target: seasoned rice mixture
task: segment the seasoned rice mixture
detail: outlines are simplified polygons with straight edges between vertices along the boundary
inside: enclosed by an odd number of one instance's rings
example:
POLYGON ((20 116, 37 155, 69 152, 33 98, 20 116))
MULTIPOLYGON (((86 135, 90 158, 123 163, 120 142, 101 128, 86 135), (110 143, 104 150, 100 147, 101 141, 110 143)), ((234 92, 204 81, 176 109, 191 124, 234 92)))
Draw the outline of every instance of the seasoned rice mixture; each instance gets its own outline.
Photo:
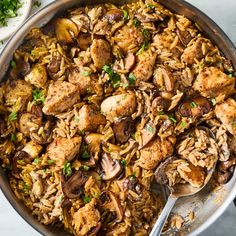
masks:
POLYGON ((198 188, 203 185, 207 171, 217 164, 214 178, 221 184, 226 183, 234 172, 236 143, 236 111, 234 70, 231 63, 205 35, 197 25, 181 15, 177 15, 155 2, 150 0, 140 1, 119 7, 109 4, 68 10, 63 16, 55 18, 43 28, 32 30, 26 37, 23 43, 15 52, 6 79, 0 86, 0 160, 9 177, 10 184, 15 194, 41 223, 61 227, 77 236, 106 235, 122 236, 127 235, 148 235, 162 208, 162 202, 159 196, 152 191, 150 184, 154 181, 171 186, 180 183, 188 183, 198 188))

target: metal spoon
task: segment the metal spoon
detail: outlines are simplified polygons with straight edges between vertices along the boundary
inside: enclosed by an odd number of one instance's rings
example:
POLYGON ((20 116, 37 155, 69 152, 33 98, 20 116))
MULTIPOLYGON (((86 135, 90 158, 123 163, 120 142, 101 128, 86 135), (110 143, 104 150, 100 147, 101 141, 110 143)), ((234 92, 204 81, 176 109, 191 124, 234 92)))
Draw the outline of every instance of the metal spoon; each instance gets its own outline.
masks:
MULTIPOLYGON (((172 187, 168 187, 170 192, 170 194, 167 201, 165 206, 161 213, 152 230, 149 236, 159 236, 161 233, 167 219, 174 205, 178 198, 186 196, 190 196, 195 194, 197 193, 205 187, 211 178, 212 175, 215 169, 216 163, 215 163, 213 167, 209 170, 208 171, 203 186, 200 188, 193 187, 192 185, 188 184, 177 184, 172 187)), ((203 130, 207 132, 211 138, 216 139, 214 134, 211 130, 206 127, 202 126, 198 126, 197 128, 203 130)))

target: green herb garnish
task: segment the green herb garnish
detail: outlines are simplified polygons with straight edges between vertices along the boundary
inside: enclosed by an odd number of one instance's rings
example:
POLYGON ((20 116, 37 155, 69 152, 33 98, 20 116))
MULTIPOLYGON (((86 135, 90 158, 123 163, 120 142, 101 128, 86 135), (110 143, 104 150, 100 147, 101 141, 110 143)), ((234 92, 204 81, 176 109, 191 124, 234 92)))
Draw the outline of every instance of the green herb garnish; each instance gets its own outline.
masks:
POLYGON ((120 161, 121 165, 125 167, 126 165, 126 161, 127 160, 123 159, 120 161))
POLYGON ((176 123, 177 122, 173 115, 171 115, 173 114, 169 115, 169 119, 174 123, 176 123))
POLYGON ((85 165, 81 166, 82 169, 86 171, 87 171, 91 168, 89 166, 85 165))
POLYGON ((181 127, 184 128, 186 127, 186 122, 184 121, 181 122, 181 127))
POLYGON ((91 157, 90 156, 87 150, 83 151, 83 153, 81 155, 81 156, 83 159, 87 159, 91 157))
POLYGON ((82 70, 80 74, 83 76, 87 77, 91 75, 92 73, 93 72, 89 71, 84 70, 83 72, 82 70))
POLYGON ((44 95, 43 91, 42 91, 38 89, 34 90, 33 89, 32 93, 34 104, 42 104, 40 103, 44 104, 46 99, 44 95))
POLYGON ((215 98, 212 98, 211 101, 211 102, 214 107, 217 103, 215 98))
POLYGON ((37 157, 37 159, 36 157, 32 163, 33 164, 37 165, 38 164, 40 159, 37 157))
POLYGON ((124 14, 123 19, 125 20, 129 20, 129 16, 127 11, 126 10, 122 10, 123 12, 123 16, 124 14))
POLYGON ((233 74, 228 74, 228 77, 231 78, 233 77, 233 74))
POLYGON ((140 55, 141 53, 147 49, 148 49, 149 45, 149 42, 148 45, 145 41, 141 46, 141 47, 136 53, 136 55, 140 55))
POLYGON ((197 106, 198 105, 194 102, 191 102, 190 105, 192 108, 196 108, 197 106))
POLYGON ((85 197, 83 199, 84 203, 89 203, 91 201, 91 197, 87 196, 83 196, 85 197))
POLYGON ((134 27, 138 28, 140 26, 140 22, 136 17, 133 21, 133 23, 134 27))
POLYGON ((109 78, 109 79, 111 82, 114 88, 118 88, 120 85, 120 79, 121 81, 120 75, 113 71, 113 69, 108 65, 104 65, 102 69, 108 74, 109 78))
POLYGON ((13 18, 17 16, 19 14, 17 13, 18 9, 22 6, 22 4, 20 0, 1 0, 0 3, 0 27, 3 26, 7 26, 7 21, 9 18, 13 18))
POLYGON ((158 115, 164 115, 165 114, 164 111, 160 111, 159 110, 158 115))
POLYGON ((11 63, 10 63, 12 68, 16 68, 16 62, 13 60, 12 59, 11 63))
POLYGON ((11 140, 12 142, 16 142, 16 137, 15 133, 11 133, 11 140))
POLYGON ((72 174, 71 163, 70 162, 66 162, 63 167, 63 174, 67 177, 71 175, 72 174))
POLYGON ((155 6, 151 4, 147 4, 147 7, 153 9, 155 8, 155 6))
POLYGON ((55 163, 55 161, 53 160, 48 160, 48 165, 51 165, 55 163))
POLYGON ((8 121, 12 121, 17 120, 17 112, 13 112, 15 111, 11 112, 9 116, 8 117, 8 121))
POLYGON ((128 77, 129 84, 132 86, 136 85, 135 84, 136 78, 134 74, 132 73, 130 73, 128 77))
POLYGON ((145 129, 150 133, 154 133, 155 131, 155 130, 150 124, 146 124, 146 125, 145 129))

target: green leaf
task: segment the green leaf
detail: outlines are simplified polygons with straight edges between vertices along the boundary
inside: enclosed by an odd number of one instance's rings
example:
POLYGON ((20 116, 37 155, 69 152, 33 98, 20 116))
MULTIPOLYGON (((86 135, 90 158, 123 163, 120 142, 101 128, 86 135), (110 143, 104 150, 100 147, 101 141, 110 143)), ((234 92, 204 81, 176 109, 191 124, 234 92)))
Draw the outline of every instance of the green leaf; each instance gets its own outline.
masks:
POLYGON ((181 122, 181 127, 184 128, 186 127, 186 122, 184 121, 181 122))
POLYGON ((86 165, 82 165, 81 168, 83 170, 87 171, 91 168, 90 167, 86 165))
POLYGON ((144 42, 141 46, 141 47, 136 53, 136 55, 140 55, 141 53, 147 49, 148 49, 149 45, 149 43, 144 42))
POLYGON ((231 78, 233 77, 233 74, 228 74, 228 77, 231 78))
POLYGON ((10 63, 12 68, 16 68, 16 62, 13 60, 12 59, 11 63, 10 63))
POLYGON ((126 165, 126 160, 124 159, 120 161, 121 165, 125 167, 126 165))
POLYGON ((17 120, 17 113, 13 111, 13 113, 12 111, 8 117, 8 121, 12 121, 17 120))
POLYGON ((129 20, 129 16, 127 11, 126 10, 122 10, 123 12, 123 16, 124 14, 123 19, 125 20, 129 20))
POLYGON ((11 133, 11 140, 12 142, 16 142, 16 137, 15 133, 11 133))
POLYGON ((102 69, 103 69, 103 71, 107 73, 109 77, 109 79, 111 82, 114 88, 118 88, 120 85, 121 80, 120 75, 113 71, 113 69, 108 65, 104 65, 102 69))
POLYGON ((211 101, 211 102, 214 107, 217 103, 215 98, 212 98, 211 101))
POLYGON ((159 110, 158 115, 164 115, 165 114, 164 111, 160 111, 159 110))
POLYGON ((150 133, 154 133, 155 131, 155 130, 150 124, 146 124, 145 129, 150 133))
POLYGON ((83 72, 82 70, 80 74, 85 77, 87 77, 91 75, 92 73, 93 72, 89 71, 84 70, 83 72))
POLYGON ((176 123, 177 122, 172 113, 170 116, 169 114, 169 119, 174 123, 176 123))
POLYGON ((190 105, 192 108, 196 108, 197 106, 198 105, 194 102, 191 102, 190 105))
POLYGON ((155 8, 155 6, 151 4, 147 4, 147 7, 153 9, 155 8))
POLYGON ((55 161, 53 160, 48 160, 48 165, 51 165, 55 163, 55 161))
POLYGON ((37 90, 33 90, 32 93, 34 104, 42 104, 40 103, 44 104, 46 99, 42 90, 36 89, 37 90))
POLYGON ((136 78, 134 74, 132 73, 130 73, 128 77, 129 84, 133 86, 135 85, 136 78))
POLYGON ((33 162, 32 163, 32 164, 37 165, 39 163, 40 159, 38 158, 39 157, 35 158, 33 162))
POLYGON ((87 150, 83 151, 83 153, 81 155, 82 158, 85 159, 89 159, 90 157, 90 156, 87 150))
POLYGON ((133 23, 134 27, 138 28, 140 26, 140 22, 136 17, 133 21, 133 23))
POLYGON ((70 162, 66 162, 63 167, 63 174, 67 177, 68 177, 72 174, 71 163, 70 162))
POLYGON ((91 201, 91 197, 88 196, 84 196, 83 200, 85 204, 86 202, 86 204, 89 203, 91 201))

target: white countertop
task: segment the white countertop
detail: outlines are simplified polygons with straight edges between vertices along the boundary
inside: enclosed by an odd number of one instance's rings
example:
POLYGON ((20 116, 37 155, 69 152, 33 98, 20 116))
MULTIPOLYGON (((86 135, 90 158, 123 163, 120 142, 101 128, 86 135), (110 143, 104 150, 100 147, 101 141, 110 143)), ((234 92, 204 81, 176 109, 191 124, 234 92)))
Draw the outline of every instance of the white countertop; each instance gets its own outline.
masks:
MULTIPOLYGON (((231 39, 236 46, 236 0, 189 0, 187 1, 191 3, 196 6, 204 12, 214 20, 226 33, 231 39)), ((21 218, 11 206, 0 191, 0 236, 16 236, 20 235, 29 236, 40 236, 40 234, 38 233, 21 218)), ((226 211, 216 222, 199 236, 232 236, 236 235, 236 208, 232 203, 226 211)), ((53 1, 51 0, 41 0, 42 5, 40 6, 42 7, 53 1)), ((35 6, 32 12, 36 10, 35 6)), ((0 52, 2 47, 0 46, 0 52)))

